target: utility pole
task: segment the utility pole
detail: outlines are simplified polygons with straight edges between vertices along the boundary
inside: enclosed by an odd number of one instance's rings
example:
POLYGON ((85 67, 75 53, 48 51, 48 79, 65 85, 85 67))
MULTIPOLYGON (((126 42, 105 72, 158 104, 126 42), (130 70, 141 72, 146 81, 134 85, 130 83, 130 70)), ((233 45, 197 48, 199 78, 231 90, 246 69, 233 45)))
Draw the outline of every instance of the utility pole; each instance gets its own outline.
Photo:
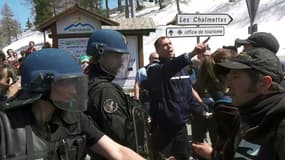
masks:
POLYGON ((255 32, 257 32, 257 24, 254 24, 255 19, 258 8, 260 1, 261 0, 246 0, 247 8, 248 8, 248 12, 250 20, 250 26, 248 28, 248 33, 251 34, 255 32))
POLYGON ((129 0, 125 0, 125 17, 128 18, 129 18, 129 0))
POLYGON ((176 0, 176 3, 178 14, 182 13, 181 12, 179 0, 176 0))
MULTIPOLYGON (((200 42, 200 36, 197 36, 196 41, 197 44, 201 43, 200 42)), ((197 10, 196 13, 196 14, 200 14, 197 10)), ((196 27, 199 27, 199 25, 196 25, 196 27)))
POLYGON ((130 0, 131 12, 131 18, 134 18, 135 16, 135 4, 134 0, 130 0))

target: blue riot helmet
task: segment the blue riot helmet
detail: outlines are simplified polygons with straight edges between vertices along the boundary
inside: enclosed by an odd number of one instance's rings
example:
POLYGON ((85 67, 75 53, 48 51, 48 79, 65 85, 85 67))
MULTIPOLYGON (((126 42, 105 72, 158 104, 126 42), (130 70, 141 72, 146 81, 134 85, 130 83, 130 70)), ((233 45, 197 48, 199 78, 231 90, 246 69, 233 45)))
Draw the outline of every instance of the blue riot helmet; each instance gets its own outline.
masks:
POLYGON ((88 92, 88 80, 87 76, 83 74, 81 67, 71 55, 70 53, 64 50, 52 48, 48 48, 34 52, 26 58, 21 66, 21 84, 24 92, 31 94, 40 94, 46 97, 58 108, 63 110, 77 112, 86 110, 87 106, 88 92))
POLYGON ((93 33, 90 37, 88 41, 87 50, 87 55, 92 56, 95 61, 99 62, 101 66, 102 67, 109 72, 113 74, 117 74, 118 72, 122 72, 126 71, 128 67, 129 57, 129 52, 127 48, 127 45, 125 37, 120 33, 116 31, 107 29, 101 29, 103 30, 98 30, 93 33))
POLYGON ((105 52, 113 52, 125 54, 128 54, 127 46, 125 37, 120 33, 116 31, 107 29, 103 29, 93 32, 88 41, 87 50, 87 55, 92 56, 101 55, 105 52))

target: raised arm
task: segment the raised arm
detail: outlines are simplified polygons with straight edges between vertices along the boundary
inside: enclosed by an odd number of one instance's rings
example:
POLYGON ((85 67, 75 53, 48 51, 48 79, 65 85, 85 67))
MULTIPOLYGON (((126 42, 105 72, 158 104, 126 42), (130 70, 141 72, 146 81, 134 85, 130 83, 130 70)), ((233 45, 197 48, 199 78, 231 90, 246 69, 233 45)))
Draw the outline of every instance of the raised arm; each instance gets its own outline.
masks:
POLYGON ((154 67, 150 67, 147 73, 148 75, 148 79, 142 82, 143 87, 149 90, 158 90, 159 86, 160 88, 161 80, 168 80, 183 68, 190 63, 191 63, 191 60, 194 56, 203 54, 206 50, 208 48, 207 41, 205 41, 201 43, 197 45, 196 45, 192 52, 186 53, 175 58, 162 64, 153 66, 154 67))
POLYGON ((92 146, 91 146, 90 150, 93 152, 95 152, 106 158, 110 160, 143 160, 145 159, 132 150, 117 143, 107 136, 105 135, 101 137, 97 143, 92 146))

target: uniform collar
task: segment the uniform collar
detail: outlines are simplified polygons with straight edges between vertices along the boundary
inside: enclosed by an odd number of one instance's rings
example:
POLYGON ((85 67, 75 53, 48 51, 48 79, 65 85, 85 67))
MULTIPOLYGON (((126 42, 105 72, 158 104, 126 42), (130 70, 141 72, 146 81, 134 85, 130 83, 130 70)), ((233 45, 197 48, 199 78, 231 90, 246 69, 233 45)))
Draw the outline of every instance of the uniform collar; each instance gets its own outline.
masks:
POLYGON ((91 77, 95 78, 94 77, 102 79, 107 79, 105 80, 112 81, 115 77, 116 76, 109 74, 111 73, 108 73, 101 69, 100 64, 95 64, 94 69, 92 72, 93 72, 93 76, 91 77))

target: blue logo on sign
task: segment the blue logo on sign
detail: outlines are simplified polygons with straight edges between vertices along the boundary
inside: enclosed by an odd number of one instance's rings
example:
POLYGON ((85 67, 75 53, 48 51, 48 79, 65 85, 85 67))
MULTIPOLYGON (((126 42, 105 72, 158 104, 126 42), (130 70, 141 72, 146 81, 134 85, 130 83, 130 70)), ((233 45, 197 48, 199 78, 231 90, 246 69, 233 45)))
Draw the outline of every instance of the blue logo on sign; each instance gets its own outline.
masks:
POLYGON ((78 23, 76 24, 72 24, 68 26, 65 28, 64 27, 64 31, 79 32, 91 32, 96 29, 90 24, 86 23, 87 24, 78 23))

